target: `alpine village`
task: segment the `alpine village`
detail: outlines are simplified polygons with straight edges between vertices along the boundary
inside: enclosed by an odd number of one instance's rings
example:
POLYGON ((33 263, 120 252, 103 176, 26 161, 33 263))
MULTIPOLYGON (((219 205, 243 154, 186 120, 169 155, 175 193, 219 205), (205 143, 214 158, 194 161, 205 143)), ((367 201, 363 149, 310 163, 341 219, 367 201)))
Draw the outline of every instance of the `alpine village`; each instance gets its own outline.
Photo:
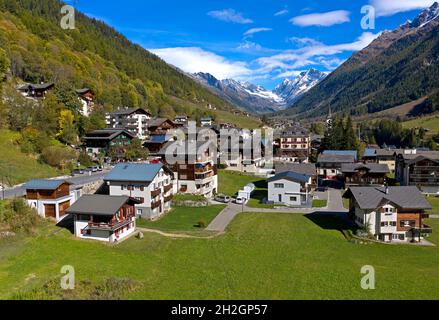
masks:
MULTIPOLYGON (((64 31, 59 26, 60 1, 0 0, 0 299, 372 299, 439 299, 439 278, 437 274, 439 259, 439 3, 435 3, 399 29, 385 32, 330 73, 316 75, 317 80, 288 107, 268 112, 210 86, 197 75, 181 71, 128 39, 102 21, 76 11, 76 29, 64 31), (375 290, 362 290, 358 281, 362 265, 373 265, 381 281, 375 290), (62 265, 74 265, 76 272, 76 290, 66 292, 57 287, 62 265), (232 132, 237 144, 224 146, 224 132, 232 132), (173 161, 177 149, 179 161, 173 161)), ((319 72, 312 69, 300 76, 310 77, 319 72)))

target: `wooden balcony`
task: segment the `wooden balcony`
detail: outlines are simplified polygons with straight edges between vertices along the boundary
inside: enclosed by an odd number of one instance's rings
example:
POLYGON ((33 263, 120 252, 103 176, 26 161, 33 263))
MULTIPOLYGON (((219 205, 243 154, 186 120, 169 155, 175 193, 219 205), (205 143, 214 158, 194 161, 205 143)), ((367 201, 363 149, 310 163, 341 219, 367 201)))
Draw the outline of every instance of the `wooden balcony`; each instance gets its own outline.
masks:
POLYGON ((165 193, 171 190, 172 190, 173 186, 173 185, 171 182, 170 184, 164 187, 164 191, 165 193))
POLYGON ((162 203, 161 201, 156 201, 151 203, 151 208, 154 209, 160 207, 162 203))
POLYGON ((133 222, 131 216, 130 218, 114 223, 97 223, 89 222, 88 225, 83 231, 87 229, 92 230, 112 231, 119 229, 128 225, 133 222))
POLYGON ((151 197, 154 198, 160 195, 161 194, 161 190, 160 188, 152 191, 151 192, 151 197))
POLYGON ((169 196, 164 198, 164 202, 169 202, 173 199, 173 195, 171 195, 169 196))

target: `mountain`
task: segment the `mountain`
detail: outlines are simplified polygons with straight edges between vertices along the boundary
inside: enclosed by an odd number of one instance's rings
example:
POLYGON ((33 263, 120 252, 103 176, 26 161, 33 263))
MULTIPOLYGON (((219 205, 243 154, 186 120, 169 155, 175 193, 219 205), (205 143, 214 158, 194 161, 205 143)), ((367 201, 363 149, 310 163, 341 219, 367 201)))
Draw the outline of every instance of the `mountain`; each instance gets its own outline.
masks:
POLYGON ((289 105, 291 105, 304 94, 320 82, 325 78, 327 74, 319 71, 315 69, 310 69, 310 70, 300 73, 295 79, 291 80, 287 78, 281 84, 277 86, 273 92, 284 99, 285 102, 289 105))
POLYGON ((349 112, 354 115, 378 112, 384 110, 435 94, 439 87, 439 4, 436 3, 424 11, 413 21, 409 21, 393 31, 385 31, 366 48, 356 53, 321 82, 301 97, 287 110, 280 113, 281 116, 300 114, 301 118, 318 116, 326 114, 331 106, 332 110, 338 112, 349 112))
POLYGON ((57 0, 36 1, 32 0, 0 0, 0 54, 4 53, 10 67, 8 71, 8 80, 16 83, 28 82, 32 83, 51 82, 71 88, 91 88, 95 93, 98 104, 104 106, 108 112, 119 106, 136 107, 147 107, 154 115, 172 117, 177 113, 185 113, 195 118, 214 112, 207 109, 206 105, 211 104, 221 111, 232 112, 235 108, 229 102, 222 99, 184 73, 169 65, 155 55, 130 41, 120 33, 103 22, 89 17, 76 10, 75 17, 75 30, 63 30, 60 26, 60 11, 63 3, 57 0))
POLYGON ((288 105, 292 103, 303 94, 309 90, 324 78, 326 74, 314 69, 312 69, 301 73, 294 80, 286 79, 272 91, 270 91, 261 86, 259 86, 246 82, 242 82, 231 79, 219 80, 209 73, 197 73, 193 75, 198 81, 215 92, 217 94, 231 103, 251 113, 265 113, 274 112, 285 109, 288 105))

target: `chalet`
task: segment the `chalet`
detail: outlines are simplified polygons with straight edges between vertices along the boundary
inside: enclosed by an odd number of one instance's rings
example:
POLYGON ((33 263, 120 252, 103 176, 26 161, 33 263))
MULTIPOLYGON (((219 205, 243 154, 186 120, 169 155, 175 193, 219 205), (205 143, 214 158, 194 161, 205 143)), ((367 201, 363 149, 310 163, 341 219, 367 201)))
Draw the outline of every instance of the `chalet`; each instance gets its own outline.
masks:
POLYGON ((309 132, 305 129, 299 126, 295 126, 285 130, 280 133, 280 142, 277 156, 280 160, 284 161, 295 162, 308 162, 311 150, 311 138, 309 132))
POLYGON ((211 117, 200 118, 200 123, 201 127, 211 127, 213 124, 213 118, 211 117))
POLYGON ((306 175, 311 177, 311 181, 310 186, 313 190, 317 185, 317 169, 315 164, 307 163, 287 163, 277 162, 273 164, 275 169, 275 174, 279 174, 285 172, 292 172, 301 175, 306 175))
POLYGON ((194 150, 191 150, 190 144, 187 139, 186 141, 179 140, 167 143, 159 153, 163 161, 170 169, 174 174, 177 180, 177 192, 182 193, 195 194, 202 195, 206 197, 211 197, 217 193, 218 187, 218 181, 216 161, 217 151, 216 147, 214 143, 198 142, 194 142, 194 150), (184 150, 184 154, 178 153, 180 150, 184 150))
POLYGON ((31 98, 42 99, 45 97, 48 91, 54 88, 54 83, 42 83, 40 84, 25 84, 18 87, 18 90, 23 96, 31 98))
POLYGON ((154 164, 134 163, 123 163, 115 166, 114 168, 104 179, 109 188, 109 194, 112 196, 128 196, 134 198, 140 202, 135 206, 137 216, 146 219, 156 219, 171 209, 171 202, 173 195, 173 183, 174 175, 168 168, 161 163, 154 164))
POLYGON ((152 115, 144 109, 140 108, 122 108, 106 115, 106 123, 109 128, 120 129, 124 129, 135 135, 135 136, 141 140, 144 140, 148 138, 148 126, 152 115))
POLYGON ((402 149, 377 149, 370 148, 366 149, 364 154, 363 159, 364 160, 368 162, 373 162, 381 164, 387 164, 391 173, 394 173, 396 168, 396 159, 397 155, 405 152, 409 152, 402 149))
POLYGON ((390 172, 389 168, 387 164, 369 163, 343 163, 341 167, 341 172, 343 176, 346 187, 355 186, 365 186, 370 185, 381 186, 385 184, 386 177, 390 172))
POLYGON ((25 184, 26 194, 26 202, 31 208, 35 208, 40 216, 44 218, 51 218, 60 221, 65 217, 67 209, 80 197, 80 190, 70 190, 71 185, 72 184, 64 180, 49 180, 40 179, 36 180, 32 180, 25 184))
POLYGON ((357 159, 357 151, 330 151, 326 151, 318 156, 317 165, 317 169, 319 178, 325 180, 334 180, 338 179, 341 175, 341 168, 343 163, 355 163, 357 159))
POLYGON ((429 216, 425 214, 425 210, 432 209, 429 203, 421 193, 417 187, 405 186, 401 187, 350 187, 343 197, 349 199, 350 203, 349 207, 351 219, 360 227, 368 229, 366 230, 378 240, 387 242, 410 241, 421 241, 424 234, 432 233, 431 227, 424 225, 423 220, 429 216))
POLYGON ((81 114, 84 116, 88 117, 90 114, 94 105, 94 94, 92 90, 88 88, 83 88, 75 90, 78 97, 82 105, 81 114))
POLYGON ((271 203, 292 206, 308 206, 310 202, 310 196, 312 177, 308 175, 295 173, 296 172, 285 171, 277 174, 273 177, 268 179, 268 202, 271 203))
POLYGON ((114 147, 118 149, 121 154, 118 156, 122 157, 125 149, 130 145, 135 137, 132 133, 122 129, 104 129, 100 130, 97 130, 87 133, 84 138, 84 143, 86 148, 87 154, 92 157, 96 157, 103 153, 107 153, 110 149, 114 147))
POLYGON ((185 115, 177 115, 174 119, 174 124, 181 126, 186 126, 188 122, 188 117, 185 115))
POLYGON ((156 154, 170 141, 174 140, 174 138, 167 134, 154 134, 156 135, 151 135, 149 140, 145 141, 143 145, 148 150, 150 154, 156 154))
POLYGON ((424 193, 431 194, 435 194, 439 193, 439 151, 422 151, 412 150, 412 152, 406 152, 398 154, 396 158, 396 179, 404 186, 416 186, 424 193))
POLYGON ((165 135, 171 133, 172 133, 173 129, 177 128, 179 126, 176 126, 174 122, 168 119, 162 118, 155 118, 157 119, 152 119, 149 123, 148 129, 151 136, 156 135, 165 135))
POLYGON ((139 202, 127 196, 118 196, 96 195, 84 195, 65 212, 73 216, 75 236, 84 239, 89 239, 113 243, 121 240, 127 237, 136 230, 135 205, 139 202))

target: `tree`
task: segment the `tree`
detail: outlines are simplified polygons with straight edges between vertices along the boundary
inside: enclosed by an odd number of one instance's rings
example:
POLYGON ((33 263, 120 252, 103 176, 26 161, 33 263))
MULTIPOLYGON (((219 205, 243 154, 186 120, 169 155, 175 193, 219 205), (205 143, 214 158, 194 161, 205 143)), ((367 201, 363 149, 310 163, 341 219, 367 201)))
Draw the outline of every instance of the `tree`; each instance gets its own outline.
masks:
POLYGON ((148 152, 143 148, 142 143, 139 139, 135 138, 130 145, 126 150, 124 155, 124 159, 128 161, 134 161, 138 159, 146 159, 148 156, 148 152))
POLYGON ((59 130, 56 136, 61 141, 67 144, 71 144, 72 145, 76 143, 78 139, 78 135, 74 123, 74 117, 73 113, 69 110, 62 110, 60 114, 59 121, 59 130))

